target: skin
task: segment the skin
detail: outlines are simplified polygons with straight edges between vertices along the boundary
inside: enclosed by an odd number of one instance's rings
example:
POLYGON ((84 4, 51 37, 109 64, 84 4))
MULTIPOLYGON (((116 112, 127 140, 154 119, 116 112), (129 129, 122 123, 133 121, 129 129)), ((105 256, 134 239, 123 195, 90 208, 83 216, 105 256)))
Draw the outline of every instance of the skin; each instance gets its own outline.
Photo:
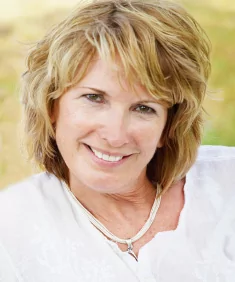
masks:
MULTIPOLYGON (((147 219, 155 197, 155 188, 146 176, 146 167, 157 149, 162 146, 161 137, 167 118, 167 109, 152 98, 141 85, 136 85, 134 92, 124 77, 118 77, 117 69, 104 61, 98 59, 93 62, 84 78, 73 88, 63 94, 56 104, 52 120, 56 125, 56 141, 59 149, 69 169, 69 177, 70 187, 73 193, 84 206, 113 233, 121 238, 129 238, 135 235, 141 228, 147 219), (129 155, 120 165, 110 167, 95 161, 93 154, 86 145, 96 148, 99 151, 107 152, 118 155, 129 155)), ((147 243, 160 229, 164 230, 175 228, 178 221, 179 212, 183 205, 182 183, 178 183, 172 193, 167 192, 164 196, 155 222, 145 236, 133 245, 137 255, 140 247, 147 243), (174 201, 179 198, 178 205, 173 204, 172 215, 169 206, 174 193, 174 201), (166 224, 165 229, 161 223, 163 219, 166 224), (165 198, 167 203, 162 203, 165 198)), ((119 245, 120 249, 126 250, 126 245, 119 245)))

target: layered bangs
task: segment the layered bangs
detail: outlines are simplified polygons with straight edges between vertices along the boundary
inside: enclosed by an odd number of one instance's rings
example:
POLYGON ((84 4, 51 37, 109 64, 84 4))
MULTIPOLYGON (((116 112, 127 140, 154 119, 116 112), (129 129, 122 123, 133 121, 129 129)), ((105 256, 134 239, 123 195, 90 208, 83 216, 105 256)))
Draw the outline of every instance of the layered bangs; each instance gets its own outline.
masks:
POLYGON ((99 1, 81 7, 64 22, 63 30, 57 29, 54 35, 54 41, 51 45, 48 57, 48 74, 54 81, 55 89, 59 89, 59 93, 68 88, 78 83, 86 73, 89 65, 98 57, 108 61, 120 70, 120 74, 125 76, 132 87, 137 83, 143 85, 152 96, 168 107, 182 103, 186 100, 190 109, 200 106, 204 97, 201 93, 205 93, 207 80, 210 70, 210 65, 208 59, 208 54, 210 47, 205 34, 195 21, 183 10, 171 3, 171 11, 169 12, 169 1, 146 1, 142 3, 138 1, 99 1), (184 13, 185 18, 178 13, 184 13), (198 40, 199 36, 205 40, 198 40))

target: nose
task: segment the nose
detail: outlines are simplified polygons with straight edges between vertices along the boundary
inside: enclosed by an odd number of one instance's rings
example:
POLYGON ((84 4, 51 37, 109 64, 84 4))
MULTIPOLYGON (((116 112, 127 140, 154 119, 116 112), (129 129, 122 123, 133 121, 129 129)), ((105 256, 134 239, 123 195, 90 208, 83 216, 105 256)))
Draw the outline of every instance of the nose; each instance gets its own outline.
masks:
POLYGON ((124 146, 124 145, 129 143, 129 134, 128 130, 129 126, 128 116, 123 113, 123 112, 119 110, 120 111, 113 111, 104 117, 99 133, 99 137, 107 142, 109 147, 114 147, 118 148, 124 146))

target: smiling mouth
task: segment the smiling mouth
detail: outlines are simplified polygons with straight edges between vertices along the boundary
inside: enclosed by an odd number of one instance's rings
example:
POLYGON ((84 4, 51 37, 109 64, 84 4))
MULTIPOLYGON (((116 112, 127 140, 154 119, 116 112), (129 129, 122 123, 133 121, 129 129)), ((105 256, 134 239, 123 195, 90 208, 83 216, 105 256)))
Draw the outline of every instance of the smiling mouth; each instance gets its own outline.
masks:
POLYGON ((129 157, 131 155, 125 156, 116 156, 105 154, 96 150, 88 145, 86 144, 85 144, 88 149, 98 158, 105 161, 110 162, 118 162, 125 158, 129 157))

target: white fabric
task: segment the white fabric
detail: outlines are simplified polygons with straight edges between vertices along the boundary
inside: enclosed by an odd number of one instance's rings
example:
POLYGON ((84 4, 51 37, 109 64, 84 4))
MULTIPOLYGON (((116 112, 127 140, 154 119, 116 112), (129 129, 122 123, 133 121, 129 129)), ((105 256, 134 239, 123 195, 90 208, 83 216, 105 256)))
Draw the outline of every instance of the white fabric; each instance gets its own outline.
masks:
POLYGON ((7 282, 14 282, 18 281, 27 282, 107 282, 118 282, 122 281, 135 282, 139 281, 146 282, 235 282, 235 148, 208 146, 202 146, 197 161, 187 175, 185 189, 185 204, 176 230, 158 233, 150 242, 140 249, 138 262, 118 248, 115 243, 110 242, 96 229, 91 225, 82 211, 66 189, 54 176, 43 173, 33 176, 25 181, 2 190, 0 194, 0 281, 7 282))

